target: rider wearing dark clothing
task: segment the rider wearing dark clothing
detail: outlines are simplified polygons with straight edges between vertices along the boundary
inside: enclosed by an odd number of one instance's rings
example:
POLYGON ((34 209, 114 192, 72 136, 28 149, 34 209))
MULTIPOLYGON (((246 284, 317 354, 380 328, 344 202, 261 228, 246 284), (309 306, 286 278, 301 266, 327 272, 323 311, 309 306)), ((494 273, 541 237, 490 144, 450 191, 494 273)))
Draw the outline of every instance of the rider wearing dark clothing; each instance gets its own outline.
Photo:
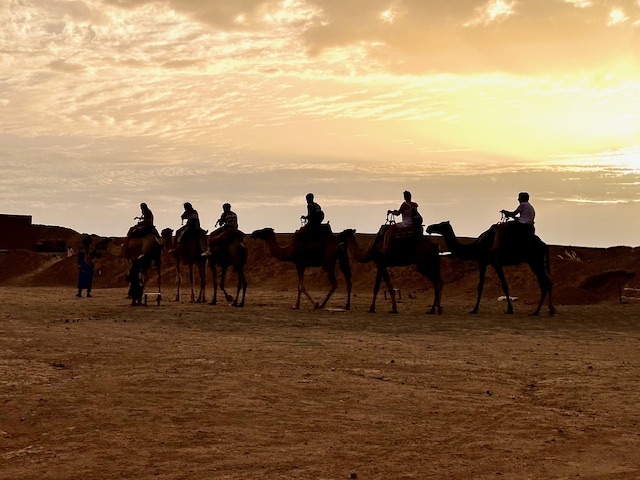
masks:
POLYGON ((311 227, 315 227, 320 225, 324 219, 324 213, 318 203, 314 202, 314 197, 313 193, 309 193, 306 195, 307 207, 307 215, 301 216, 301 219, 306 220, 306 226, 311 227))
POLYGON ((237 215, 231 210, 231 206, 228 202, 223 205, 223 212, 220 217, 216 224, 221 227, 217 230, 212 233, 221 232, 233 232, 238 230, 238 224, 237 215))
POLYGON ((154 217, 152 212, 149 208, 146 203, 140 203, 141 212, 141 216, 135 218, 139 222, 130 228, 127 234, 128 237, 144 236, 151 232, 158 237, 160 236, 156 229, 154 225, 154 217))
MULTIPOLYGON (((225 203, 223 206, 223 211, 220 217, 216 223, 216 226, 220 226, 209 235, 209 242, 211 245, 212 242, 221 243, 231 239, 238 231, 238 222, 236 213, 232 212, 230 203, 225 203)), ((209 247, 202 255, 205 256, 211 255, 211 251, 209 247)))
POLYGON ((180 227, 176 232, 176 238, 178 243, 181 241, 188 229, 189 230, 196 234, 201 232, 199 217, 198 213, 189 202, 183 204, 184 210, 181 217, 183 224, 186 219, 186 224, 180 227))

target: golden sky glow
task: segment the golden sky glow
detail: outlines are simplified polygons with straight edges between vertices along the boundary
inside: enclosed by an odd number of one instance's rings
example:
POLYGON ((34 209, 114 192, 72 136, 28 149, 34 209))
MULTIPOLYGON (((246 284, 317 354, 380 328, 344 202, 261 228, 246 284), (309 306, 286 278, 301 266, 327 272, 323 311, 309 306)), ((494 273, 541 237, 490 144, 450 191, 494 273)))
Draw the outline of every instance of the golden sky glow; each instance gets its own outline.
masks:
MULTIPOLYGON (((125 229, 141 200, 153 205, 155 198, 142 199, 134 181, 129 192, 110 190, 131 181, 133 169, 155 166, 178 169, 196 160, 210 175, 220 166, 279 165, 283 172, 310 164, 358 165, 391 162, 431 165, 434 173, 445 175, 496 165, 528 165, 535 169, 570 157, 592 162, 614 157, 635 172, 640 134, 640 4, 639 0, 305 0, 165 0, 0 0, 0 166, 17 169, 13 178, 1 180, 4 212, 33 213, 42 224, 55 221, 80 229, 115 233, 125 229), (124 220, 114 214, 105 227, 77 217, 65 202, 76 202, 72 192, 99 191, 131 211, 124 220), (49 189, 38 190, 34 174, 51 169, 52 162, 67 171, 67 176, 54 180, 49 189), (60 192, 51 202, 63 213, 50 218, 41 200, 58 187, 60 192), (101 174, 93 180, 84 169, 65 168, 83 159, 101 174), (20 171, 22 161, 36 171, 20 171)), ((220 192, 192 191, 213 212, 222 201, 245 202, 249 218, 262 219, 259 208, 299 202, 311 184, 283 195, 280 188, 259 187, 259 193, 240 190, 233 200, 222 186, 220 192)), ((185 187, 165 170, 166 189, 156 202, 168 222, 178 217, 185 187)), ((327 202, 354 206, 374 199, 352 198, 327 189, 327 202)), ((623 203, 640 201, 637 190, 627 188, 623 203)), ((399 195, 380 198, 377 208, 400 199, 399 195)), ((596 183, 584 198, 600 198, 596 183)), ((486 224, 494 220, 492 210, 481 220, 486 224)), ((290 231, 298 225, 282 224, 290 231)))

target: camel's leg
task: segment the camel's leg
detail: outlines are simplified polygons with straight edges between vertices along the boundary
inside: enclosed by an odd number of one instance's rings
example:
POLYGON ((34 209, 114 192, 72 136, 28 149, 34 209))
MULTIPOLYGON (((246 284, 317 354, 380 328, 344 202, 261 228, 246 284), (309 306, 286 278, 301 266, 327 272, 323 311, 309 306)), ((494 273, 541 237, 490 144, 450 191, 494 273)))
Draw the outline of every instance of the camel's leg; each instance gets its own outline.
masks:
POLYGON ((191 290, 190 301, 191 303, 195 303, 195 296, 194 281, 194 277, 193 264, 189 262, 189 277, 191 290))
POLYGON ((347 288, 347 302, 345 306, 345 310, 350 310, 352 283, 351 279, 352 275, 347 252, 346 249, 340 252, 338 257, 339 265, 345 279, 346 284, 347 288))
POLYGON ((351 298, 352 286, 352 282, 350 274, 349 276, 345 275, 345 280, 347 288, 347 301, 344 308, 346 310, 350 310, 351 298))
POLYGON ((337 288, 337 282, 335 274, 335 265, 325 268, 327 272, 330 285, 330 289, 322 303, 320 304, 319 308, 324 308, 330 298, 337 288))
POLYGON ((512 314, 514 313, 512 304, 509 292, 509 288, 505 276, 504 271, 502 267, 498 262, 493 263, 493 267, 496 272, 498 276, 504 293, 506 297, 507 305, 507 309, 506 314, 512 314))
POLYGON ((217 267, 216 262, 211 258, 209 259, 210 265, 210 269, 212 273, 213 283, 213 287, 214 291, 212 300, 209 305, 216 305, 217 303, 217 292, 218 288, 217 277, 217 267))
POLYGON ((385 268, 382 272, 382 276, 385 282, 387 289, 390 293, 392 307, 389 313, 396 314, 398 313, 396 300, 395 295, 395 290, 391 282, 388 272, 385 268))
POLYGON ((227 302, 231 302, 235 299, 226 291, 225 286, 225 282, 228 265, 222 265, 221 268, 221 278, 220 287, 224 295, 227 302))
POLYGON ((314 309, 317 309, 319 306, 308 293, 304 285, 304 275, 305 269, 304 265, 296 265, 296 269, 298 274, 298 292, 297 301, 294 309, 300 309, 301 294, 304 294, 314 306, 314 309))
POLYGON ((437 313, 439 316, 442 312, 441 299, 442 295, 443 283, 439 278, 434 278, 428 277, 432 283, 434 290, 434 300, 433 304, 430 309, 425 313, 429 314, 433 314, 437 313))
POLYGON ((425 313, 430 314, 442 314, 441 298, 442 296, 443 283, 441 279, 440 266, 440 258, 436 251, 435 257, 434 254, 426 258, 424 262, 418 264, 417 268, 419 272, 430 280, 434 289, 434 301, 431 307, 432 308, 425 313))
POLYGON ((530 266, 537 279, 539 286, 541 294, 539 303, 535 311, 530 315, 537 316, 540 311, 545 299, 548 293, 549 299, 549 312, 551 316, 555 313, 555 309, 552 304, 551 294, 552 292, 552 282, 545 270, 543 265, 537 266, 534 270, 534 268, 530 263, 530 266))
POLYGON ((477 314, 478 312, 483 290, 485 279, 486 274, 487 264, 482 261, 479 265, 479 277, 477 289, 477 300, 475 305, 470 314, 477 314))
POLYGON ((237 269, 238 279, 238 283, 235 301, 234 300, 233 306, 244 307, 246 291, 247 287, 247 283, 243 268, 241 267, 237 269), (238 301, 239 294, 242 289, 242 298, 239 304, 238 301))
POLYGON ((200 281, 200 288, 197 300, 198 303, 202 303, 206 302, 206 261, 199 260, 197 264, 200 281))
POLYGON ((180 293, 182 280, 181 269, 181 265, 179 259, 176 264, 176 276, 177 290, 176 294, 175 301, 180 301, 180 293))
POLYGON ((372 302, 369 308, 368 313, 376 313, 375 307, 376 301, 377 296, 379 291, 382 275, 380 270, 379 267, 376 271, 376 276, 374 285, 372 302))
MULTIPOLYGON (((161 294, 161 279, 162 278, 161 271, 161 266, 160 262, 158 262, 157 267, 158 286, 158 293, 161 294)), ((160 294, 160 299, 161 297, 161 295, 160 294)))

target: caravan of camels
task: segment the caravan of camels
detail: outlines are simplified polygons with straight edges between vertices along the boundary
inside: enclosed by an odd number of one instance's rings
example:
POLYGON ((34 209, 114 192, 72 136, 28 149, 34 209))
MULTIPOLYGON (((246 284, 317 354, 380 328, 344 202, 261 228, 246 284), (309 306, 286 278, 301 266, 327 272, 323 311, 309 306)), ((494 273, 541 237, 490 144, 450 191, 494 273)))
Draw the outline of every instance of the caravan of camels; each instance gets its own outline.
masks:
MULTIPOLYGON (((251 233, 251 238, 265 242, 271 255, 279 261, 292 263, 297 273, 297 297, 294 308, 299 310, 303 294, 315 309, 325 308, 338 286, 335 270, 338 263, 347 287, 347 300, 343 310, 349 310, 351 305, 352 277, 350 258, 359 263, 373 263, 376 271, 369 313, 376 313, 376 300, 383 280, 390 297, 392 313, 398 313, 396 294, 388 268, 414 265, 419 274, 428 279, 434 290, 434 300, 427 314, 442 314, 442 283, 440 261, 442 254, 455 259, 476 261, 479 274, 476 303, 470 313, 478 314, 488 265, 494 269, 499 279, 507 304, 507 313, 513 313, 513 306, 503 267, 527 263, 535 276, 540 289, 540 299, 533 315, 538 315, 547 296, 549 314, 554 315, 550 269, 549 247, 534 233, 533 222, 535 213, 525 192, 520 193, 518 207, 513 212, 502 210, 503 219, 471 242, 460 243, 448 221, 427 226, 426 235, 417 204, 411 200, 411 192, 404 191, 404 201, 397 210, 387 210, 387 220, 367 246, 360 246, 352 228, 334 234, 312 194, 307 194, 307 214, 300 217, 304 225, 293 234, 289 245, 281 245, 273 228, 262 228, 251 233), (306 289, 304 280, 306 267, 321 267, 326 273, 330 286, 323 300, 316 302, 306 289), (431 239, 432 233, 443 237, 447 251, 441 253, 440 245, 431 239), (401 216, 401 223, 396 223, 395 216, 401 216)), ((172 260, 176 270, 177 284, 176 301, 180 300, 182 281, 182 265, 188 265, 191 302, 205 302, 206 265, 211 271, 214 289, 211 305, 216 305, 218 285, 226 301, 236 307, 244 307, 247 283, 244 270, 248 255, 244 240, 245 234, 238 229, 237 217, 228 203, 223 205, 223 212, 216 224, 219 228, 211 233, 201 228, 197 211, 188 203, 184 203, 183 224, 175 233, 167 227, 159 234, 154 225, 151 210, 143 202, 138 223, 130 229, 122 247, 122 255, 129 261, 130 269, 127 279, 130 284, 129 294, 133 305, 141 305, 145 284, 152 271, 157 271, 158 302, 161 294, 161 265, 163 256, 172 260), (225 290, 226 273, 231 266, 237 276, 235 297, 225 290), (196 268, 200 275, 197 296, 194 280, 196 268)))

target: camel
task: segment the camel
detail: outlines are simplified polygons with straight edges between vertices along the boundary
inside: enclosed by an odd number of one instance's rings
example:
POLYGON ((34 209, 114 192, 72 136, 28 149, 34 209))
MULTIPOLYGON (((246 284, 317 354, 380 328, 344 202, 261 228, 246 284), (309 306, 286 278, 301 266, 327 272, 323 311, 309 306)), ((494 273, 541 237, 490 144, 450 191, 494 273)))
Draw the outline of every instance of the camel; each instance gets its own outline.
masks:
POLYGON ((164 241, 164 246, 168 249, 173 248, 173 254, 175 261, 176 269, 177 289, 175 301, 180 301, 180 292, 182 280, 181 268, 182 264, 188 264, 190 285, 191 289, 190 302, 202 303, 206 301, 205 295, 206 273, 205 275, 206 257, 202 256, 203 250, 201 245, 205 240, 205 232, 198 236, 192 235, 183 239, 183 241, 178 243, 173 237, 173 230, 169 228, 162 229, 161 235, 164 241), (194 283, 194 265, 198 270, 200 281, 200 288, 197 299, 195 298, 194 283))
POLYGON ((383 234, 378 234, 370 246, 364 250, 360 247, 355 237, 355 230, 347 229, 340 233, 338 237, 345 240, 355 260, 364 263, 373 262, 376 267, 376 276, 373 293, 373 298, 368 313, 376 313, 376 301, 382 279, 384 280, 390 295, 392 305, 390 313, 397 314, 398 312, 394 289, 388 271, 388 267, 416 265, 418 272, 430 280, 434 288, 434 302, 427 314, 442 313, 441 299, 443 286, 440 271, 440 260, 438 246, 433 244, 429 238, 422 235, 415 237, 397 239, 392 243, 389 251, 383 251, 383 234))
POLYGON ((144 262, 143 281, 145 287, 148 279, 147 271, 150 267, 155 265, 157 273, 158 283, 158 293, 161 293, 161 257, 163 246, 161 241, 152 232, 146 235, 141 237, 126 238, 122 252, 124 258, 128 260, 131 267, 136 260, 143 256, 148 260, 144 262))
POLYGON ((247 281, 244 272, 244 268, 248 255, 248 251, 243 242, 244 237, 244 233, 239 231, 235 233, 233 238, 222 242, 214 240, 209 240, 209 245, 211 253, 209 257, 209 266, 212 272, 214 293, 210 305, 217 305, 217 292, 218 288, 217 277, 217 266, 220 266, 221 270, 220 288, 227 302, 233 301, 232 306, 243 307, 245 302, 245 297, 247 286, 247 281), (238 276, 238 281, 235 299, 225 291, 225 283, 226 271, 229 266, 233 267, 238 276), (242 289, 242 297, 240 303, 238 303, 238 297, 242 289))
POLYGON ((306 239, 302 230, 295 231, 294 239, 288 246, 283 247, 278 244, 276 235, 272 227, 254 231, 250 237, 266 241, 272 255, 279 260, 293 262, 296 268, 298 279, 297 301, 293 309, 300 309, 301 294, 304 294, 316 309, 324 308, 337 287, 337 282, 335 274, 335 265, 337 261, 346 281, 348 295, 345 310, 350 309, 352 283, 351 278, 351 270, 346 250, 327 226, 323 225, 327 230, 324 236, 321 235, 311 240, 306 239), (330 288, 322 303, 315 302, 306 290, 304 283, 304 275, 306 267, 320 267, 326 271, 330 284, 330 288))
POLYGON ((539 304, 532 315, 538 315, 548 293, 549 299, 549 314, 552 315, 556 312, 551 300, 552 282, 549 276, 550 270, 550 260, 548 246, 537 236, 533 235, 528 242, 509 236, 505 235, 504 240, 498 250, 493 250, 496 230, 499 224, 494 225, 469 244, 461 244, 456 237, 450 223, 446 221, 441 223, 428 226, 427 230, 428 234, 435 233, 442 235, 451 254, 458 259, 478 261, 479 279, 477 290, 477 300, 471 314, 477 314, 482 296, 487 266, 491 265, 499 277, 507 302, 507 314, 513 314, 513 307, 503 269, 504 266, 511 266, 523 263, 527 263, 536 277, 541 293, 539 304))

